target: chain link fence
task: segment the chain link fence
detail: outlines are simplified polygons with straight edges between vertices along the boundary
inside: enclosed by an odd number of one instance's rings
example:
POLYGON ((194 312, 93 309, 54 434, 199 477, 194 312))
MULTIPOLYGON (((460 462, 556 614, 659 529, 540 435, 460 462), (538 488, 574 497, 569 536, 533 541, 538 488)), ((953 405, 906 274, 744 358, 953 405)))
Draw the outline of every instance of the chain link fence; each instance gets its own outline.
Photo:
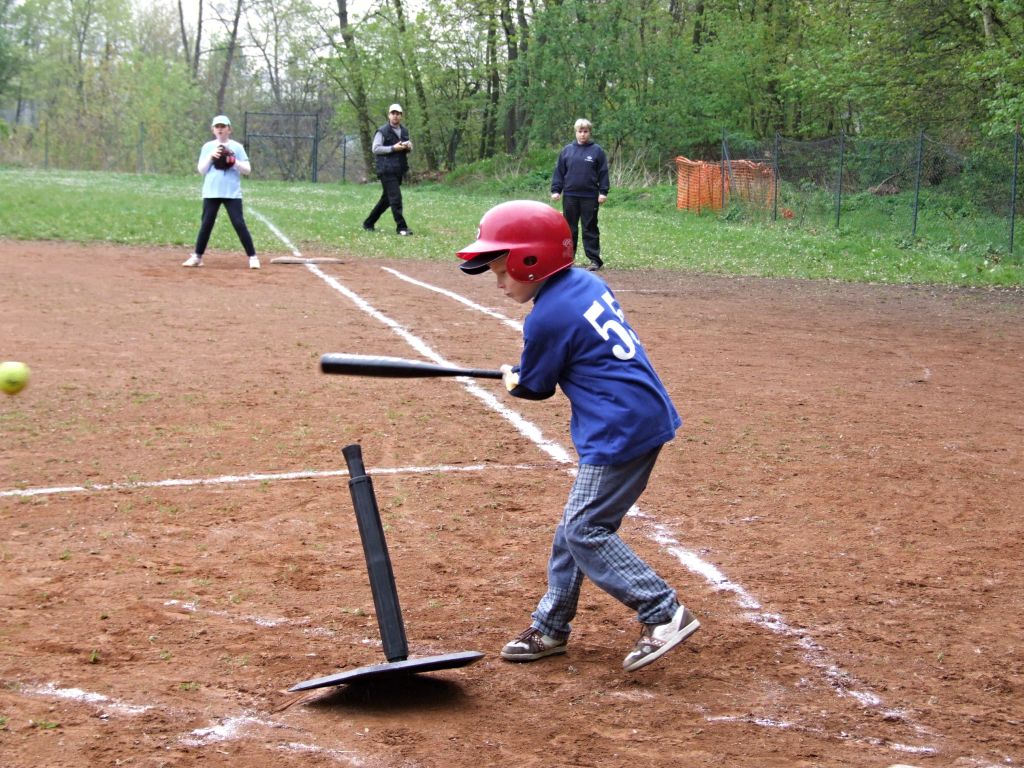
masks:
POLYGON ((699 164, 677 157, 678 207, 699 210, 711 208, 727 218, 777 221, 809 228, 833 227, 872 231, 910 244, 924 240, 942 247, 1015 257, 1015 230, 1024 206, 1020 198, 1019 161, 1022 136, 1017 132, 966 151, 933 139, 924 132, 903 139, 883 140, 842 134, 813 141, 789 139, 777 134, 773 141, 749 141, 723 134, 720 159, 699 164), (701 184, 702 195, 693 192, 701 184), (752 178, 757 185, 751 193, 752 178))
MULTIPOLYGON (((186 175, 193 173, 201 145, 212 138, 204 116, 183 120, 185 128, 154 122, 125 123, 79 115, 72 119, 39 118, 29 122, 5 122, 0 115, 0 164, 8 166, 81 170, 98 170, 128 173, 168 173, 186 175)), ((330 124, 330 115, 298 113, 247 112, 235 121, 233 138, 243 143, 252 158, 256 177, 262 179, 292 181, 335 182, 344 181, 363 182, 374 175, 367 173, 357 137, 337 131, 330 124)))

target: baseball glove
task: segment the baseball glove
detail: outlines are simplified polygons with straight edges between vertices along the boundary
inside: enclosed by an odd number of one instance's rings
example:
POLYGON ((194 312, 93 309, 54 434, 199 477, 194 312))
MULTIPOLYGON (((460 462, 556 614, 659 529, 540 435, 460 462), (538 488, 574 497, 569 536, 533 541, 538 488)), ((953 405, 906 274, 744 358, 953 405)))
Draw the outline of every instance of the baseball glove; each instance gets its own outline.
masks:
POLYGON ((226 146, 222 144, 221 149, 221 153, 219 157, 213 157, 212 164, 214 168, 224 171, 229 169, 235 165, 236 158, 233 152, 226 146))

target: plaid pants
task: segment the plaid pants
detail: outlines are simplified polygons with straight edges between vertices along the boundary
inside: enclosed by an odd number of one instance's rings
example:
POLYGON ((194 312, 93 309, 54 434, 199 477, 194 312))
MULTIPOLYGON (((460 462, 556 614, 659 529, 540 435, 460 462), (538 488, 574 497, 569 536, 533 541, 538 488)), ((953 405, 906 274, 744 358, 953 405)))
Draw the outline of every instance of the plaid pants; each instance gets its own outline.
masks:
POLYGON ((644 490, 661 449, 660 446, 646 454, 623 464, 604 466, 581 464, 555 535, 548 565, 548 587, 532 616, 534 626, 550 637, 563 640, 570 636, 570 623, 576 613, 583 578, 587 577, 599 587, 636 612, 641 623, 659 624, 670 620, 679 605, 674 591, 654 570, 628 547, 616 533, 622 521, 644 490))

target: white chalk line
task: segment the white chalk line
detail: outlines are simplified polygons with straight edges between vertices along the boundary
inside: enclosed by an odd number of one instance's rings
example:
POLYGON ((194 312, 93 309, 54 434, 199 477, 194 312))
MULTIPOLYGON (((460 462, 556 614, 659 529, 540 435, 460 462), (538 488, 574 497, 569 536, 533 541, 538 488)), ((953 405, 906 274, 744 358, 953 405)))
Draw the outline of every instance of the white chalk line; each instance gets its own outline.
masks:
MULTIPOLYGON (((41 487, 0 491, 0 497, 27 497, 63 494, 132 490, 143 488, 180 488, 265 482, 329 478, 348 476, 348 470, 310 470, 270 473, 252 473, 241 475, 227 475, 205 478, 176 478, 152 481, 137 481, 118 483, 41 487)), ((546 464, 525 464, 507 465, 478 463, 470 465, 440 465, 413 467, 373 468, 374 475, 431 474, 442 473, 477 472, 488 470, 506 470, 519 469, 523 470, 544 469, 546 464)))
POLYGON ((382 267, 383 270, 404 281, 433 292, 443 295, 472 309, 495 319, 520 333, 524 330, 522 323, 507 316, 478 304, 459 294, 413 278, 398 271, 387 267, 382 267))
MULTIPOLYGON (((251 712, 245 711, 239 714, 222 718, 214 725, 194 729, 176 738, 177 742, 190 747, 201 747, 224 741, 242 738, 256 728, 298 731, 295 727, 276 721, 267 719, 251 712)), ((52 682, 36 686, 23 687, 20 692, 25 695, 76 702, 90 707, 97 711, 101 720, 109 720, 112 714, 131 717, 140 715, 157 708, 156 704, 137 705, 94 692, 88 692, 78 688, 64 688, 52 682)), ((356 755, 356 751, 289 740, 284 742, 263 745, 269 749, 320 754, 356 767, 365 764, 356 755)), ((161 711, 166 715, 185 720, 188 715, 160 706, 161 711)))

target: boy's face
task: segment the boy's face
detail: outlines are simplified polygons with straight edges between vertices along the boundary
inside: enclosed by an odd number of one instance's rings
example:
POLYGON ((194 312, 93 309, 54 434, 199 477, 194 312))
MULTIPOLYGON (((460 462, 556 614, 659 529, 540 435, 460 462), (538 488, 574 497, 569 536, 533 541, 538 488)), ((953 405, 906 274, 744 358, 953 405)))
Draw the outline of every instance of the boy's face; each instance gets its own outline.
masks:
POLYGON ((538 291, 543 281, 536 283, 522 283, 514 280, 507 274, 507 255, 496 260, 489 265, 491 270, 496 276, 498 288, 504 292, 506 296, 518 303, 525 303, 531 301, 538 291))
POLYGON ((585 144, 589 142, 591 138, 592 129, 589 127, 584 127, 582 126, 575 129, 577 142, 581 144, 585 144))
POLYGON ((231 126, 218 123, 212 126, 212 130, 215 137, 218 141, 223 142, 229 139, 231 135, 231 126))

